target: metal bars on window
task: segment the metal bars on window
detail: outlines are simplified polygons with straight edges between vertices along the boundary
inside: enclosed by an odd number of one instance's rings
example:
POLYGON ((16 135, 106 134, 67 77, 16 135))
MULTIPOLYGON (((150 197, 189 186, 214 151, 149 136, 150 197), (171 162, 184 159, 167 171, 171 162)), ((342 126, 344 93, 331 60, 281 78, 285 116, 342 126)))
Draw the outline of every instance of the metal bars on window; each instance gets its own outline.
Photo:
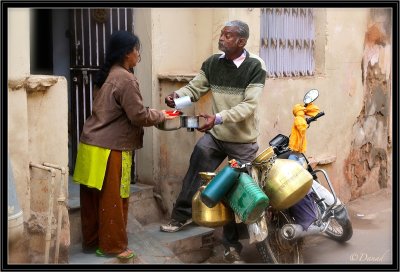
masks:
POLYGON ((314 12, 312 8, 261 8, 261 38, 260 57, 265 61, 268 77, 296 77, 301 76, 314 75, 315 69, 314 53, 315 41, 314 12))

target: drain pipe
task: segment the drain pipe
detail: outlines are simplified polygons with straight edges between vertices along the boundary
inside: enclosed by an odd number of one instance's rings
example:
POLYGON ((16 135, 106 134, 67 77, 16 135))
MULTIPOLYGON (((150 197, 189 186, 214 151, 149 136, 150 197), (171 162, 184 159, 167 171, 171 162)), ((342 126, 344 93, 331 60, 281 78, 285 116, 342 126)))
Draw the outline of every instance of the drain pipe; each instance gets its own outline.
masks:
POLYGON ((66 198, 64 192, 65 188, 65 182, 66 168, 64 167, 60 167, 60 166, 49 163, 44 162, 43 164, 44 166, 59 170, 61 171, 61 175, 60 190, 59 195, 57 199, 58 207, 57 231, 56 236, 55 260, 53 261, 58 264, 59 255, 60 241, 62 218, 63 213, 62 208, 65 207, 66 202, 66 198))
POLYGON ((13 171, 11 163, 10 157, 8 156, 8 197, 8 242, 9 246, 13 245, 19 240, 23 238, 24 231, 24 227, 23 212, 20 206, 18 199, 14 177, 13 171))
POLYGON ((37 164, 30 162, 29 165, 30 167, 37 168, 42 170, 49 171, 51 174, 51 183, 50 190, 49 203, 48 218, 48 222, 45 239, 46 242, 45 247, 45 259, 44 261, 46 264, 49 263, 49 254, 51 238, 51 225, 53 213, 53 202, 54 186, 55 182, 54 182, 56 174, 55 170, 51 168, 38 164, 37 164))

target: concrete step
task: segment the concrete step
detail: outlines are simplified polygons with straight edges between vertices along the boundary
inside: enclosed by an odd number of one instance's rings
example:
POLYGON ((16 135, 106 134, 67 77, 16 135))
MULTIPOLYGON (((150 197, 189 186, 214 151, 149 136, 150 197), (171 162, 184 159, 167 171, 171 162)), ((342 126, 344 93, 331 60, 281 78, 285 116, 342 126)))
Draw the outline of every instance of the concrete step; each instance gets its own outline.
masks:
POLYGON ((131 184, 131 193, 129 201, 129 214, 136 218, 136 220, 141 223, 139 224, 146 225, 154 222, 158 222, 163 219, 163 214, 160 206, 157 202, 153 188, 155 187, 148 185, 139 183, 131 184))
POLYGON ((136 253, 137 257, 135 260, 135 263, 144 264, 179 264, 183 262, 173 253, 171 249, 166 246, 157 239, 150 233, 146 231, 142 231, 137 233, 128 233, 129 247, 136 253))
MULTIPOLYGON (((181 231, 174 233, 166 233, 159 230, 160 224, 167 223, 163 217, 162 208, 156 198, 154 192, 153 187, 145 184, 137 183, 131 185, 131 193, 129 201, 129 209, 127 229, 128 235, 129 247, 136 252, 137 256, 134 260, 129 260, 128 263, 158 264, 181 263, 198 263, 202 262, 210 256, 214 245, 214 229, 202 227, 192 224, 187 226, 181 231)), ((79 197, 79 185, 73 184, 75 190, 71 190, 69 198, 71 202, 69 206, 71 241, 72 245, 69 250, 69 263, 74 264, 93 264, 122 263, 118 258, 98 257, 94 253, 86 254, 81 251, 81 227, 79 197)))
MULTIPOLYGON (((156 199, 154 196, 153 187, 145 184, 135 183, 137 184, 131 184, 131 191, 128 210, 129 214, 128 218, 132 218, 135 224, 128 223, 128 230, 138 227, 137 222, 141 225, 145 225, 163 220, 163 215, 156 199)), ((70 224, 71 244, 79 243, 81 240, 81 225, 80 210, 79 189, 79 185, 70 180, 69 189, 70 187, 68 204, 70 224)))
POLYGON ((153 223, 143 227, 139 230, 134 232, 128 232, 129 246, 136 254, 137 258, 127 261, 122 261, 116 258, 110 257, 97 257, 94 253, 88 254, 82 252, 80 244, 76 244, 70 247, 69 264, 104 264, 121 263, 150 264, 169 264, 192 263, 199 263, 203 262, 211 256, 214 245, 214 229, 198 226, 194 224, 189 225, 180 231, 175 233, 166 233, 159 230, 160 223, 153 223))
POLYGON ((193 223, 174 233, 169 233, 160 231, 160 223, 154 223, 144 226, 144 231, 161 244, 169 248, 179 259, 182 263, 201 263, 211 256, 215 240, 214 233, 214 229, 200 226, 193 223))
POLYGON ((119 258, 111 257, 98 257, 94 252, 92 253, 83 253, 82 251, 81 244, 75 244, 69 247, 69 264, 107 264, 130 263, 134 263, 136 259, 122 260, 117 259, 119 258))

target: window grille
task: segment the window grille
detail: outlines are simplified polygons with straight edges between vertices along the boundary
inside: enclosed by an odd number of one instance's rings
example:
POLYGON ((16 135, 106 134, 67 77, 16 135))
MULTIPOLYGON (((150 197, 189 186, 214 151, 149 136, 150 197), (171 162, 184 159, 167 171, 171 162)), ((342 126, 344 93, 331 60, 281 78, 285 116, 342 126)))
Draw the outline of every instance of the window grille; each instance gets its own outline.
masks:
POLYGON ((315 69, 314 53, 315 41, 314 12, 312 8, 263 8, 261 11, 261 42, 260 57, 266 62, 267 74, 270 77, 296 77, 301 76, 314 75, 315 69))

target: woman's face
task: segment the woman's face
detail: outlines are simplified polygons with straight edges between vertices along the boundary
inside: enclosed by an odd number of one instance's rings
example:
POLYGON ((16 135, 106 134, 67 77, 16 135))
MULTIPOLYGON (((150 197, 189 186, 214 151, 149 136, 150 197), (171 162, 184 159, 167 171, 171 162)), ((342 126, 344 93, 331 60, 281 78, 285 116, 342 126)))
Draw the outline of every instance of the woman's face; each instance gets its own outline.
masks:
POLYGON ((134 47, 134 48, 131 52, 126 55, 127 59, 127 62, 129 66, 129 68, 133 68, 134 67, 140 62, 141 58, 139 50, 137 47, 134 47))

